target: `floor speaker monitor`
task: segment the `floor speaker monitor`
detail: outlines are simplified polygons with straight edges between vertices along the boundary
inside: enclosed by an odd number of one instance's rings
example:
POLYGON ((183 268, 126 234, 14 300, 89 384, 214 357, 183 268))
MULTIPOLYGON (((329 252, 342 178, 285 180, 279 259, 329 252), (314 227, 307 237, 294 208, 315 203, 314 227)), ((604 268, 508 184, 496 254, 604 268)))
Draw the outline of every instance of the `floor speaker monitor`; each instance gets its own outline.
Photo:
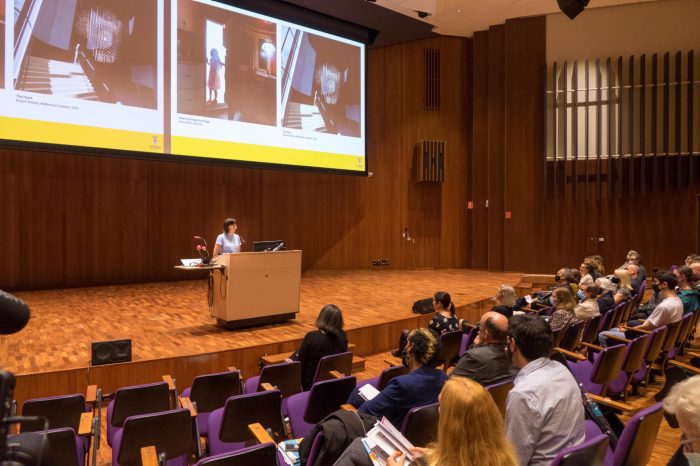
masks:
POLYGON ((123 362, 130 362, 132 359, 132 343, 131 339, 126 339, 124 340, 116 340, 108 341, 92 342, 92 365, 99 365, 123 362))

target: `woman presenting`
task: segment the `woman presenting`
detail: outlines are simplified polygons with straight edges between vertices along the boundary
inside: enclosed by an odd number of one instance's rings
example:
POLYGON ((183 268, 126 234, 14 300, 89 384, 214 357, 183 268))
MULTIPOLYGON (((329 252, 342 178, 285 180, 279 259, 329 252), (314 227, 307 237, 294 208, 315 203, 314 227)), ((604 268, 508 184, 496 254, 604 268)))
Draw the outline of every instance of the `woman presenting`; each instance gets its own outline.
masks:
POLYGON ((240 238, 236 233, 237 227, 237 221, 233 218, 228 218, 224 221, 223 228, 223 233, 218 235, 214 249, 213 256, 215 257, 223 253, 235 253, 240 252, 242 242, 240 238))

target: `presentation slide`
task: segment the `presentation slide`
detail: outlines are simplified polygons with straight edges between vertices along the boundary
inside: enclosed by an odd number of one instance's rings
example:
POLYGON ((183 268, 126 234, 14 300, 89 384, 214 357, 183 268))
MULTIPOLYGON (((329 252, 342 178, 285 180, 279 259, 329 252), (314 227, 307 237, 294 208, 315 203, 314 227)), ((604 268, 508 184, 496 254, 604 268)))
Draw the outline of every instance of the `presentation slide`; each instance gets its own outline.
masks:
POLYGON ((365 47, 362 43, 214 1, 206 0, 122 0, 114 3, 101 0, 0 0, 0 142, 9 146, 15 141, 97 149, 134 152, 141 156, 170 160, 209 160, 366 172, 365 121, 365 47))

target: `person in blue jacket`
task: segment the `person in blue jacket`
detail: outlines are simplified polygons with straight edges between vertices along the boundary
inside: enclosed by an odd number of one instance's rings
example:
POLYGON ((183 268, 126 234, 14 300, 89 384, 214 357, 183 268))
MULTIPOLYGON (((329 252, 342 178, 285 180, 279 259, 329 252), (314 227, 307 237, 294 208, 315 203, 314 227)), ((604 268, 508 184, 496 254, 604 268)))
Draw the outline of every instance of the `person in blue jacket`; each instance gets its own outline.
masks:
POLYGON ((400 428, 405 416, 410 409, 438 402, 438 396, 447 378, 443 371, 431 366, 431 362, 437 354, 438 348, 438 341, 433 332, 423 327, 410 332, 406 349, 406 362, 410 372, 408 374, 396 377, 373 399, 365 401, 355 389, 347 401, 356 407, 360 413, 370 414, 379 418, 386 417, 396 428, 400 428))

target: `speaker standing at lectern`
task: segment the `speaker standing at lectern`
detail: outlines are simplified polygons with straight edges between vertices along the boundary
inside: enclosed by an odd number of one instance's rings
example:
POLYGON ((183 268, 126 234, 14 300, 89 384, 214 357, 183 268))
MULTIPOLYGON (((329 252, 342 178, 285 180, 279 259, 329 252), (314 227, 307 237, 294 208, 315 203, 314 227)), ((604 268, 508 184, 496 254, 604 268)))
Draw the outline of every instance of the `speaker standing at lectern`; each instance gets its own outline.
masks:
POLYGON ((233 218, 228 218, 224 221, 223 228, 223 233, 217 237, 213 253, 214 258, 215 257, 223 253, 235 253, 240 252, 242 242, 239 236, 235 233, 237 229, 237 221, 233 218))

